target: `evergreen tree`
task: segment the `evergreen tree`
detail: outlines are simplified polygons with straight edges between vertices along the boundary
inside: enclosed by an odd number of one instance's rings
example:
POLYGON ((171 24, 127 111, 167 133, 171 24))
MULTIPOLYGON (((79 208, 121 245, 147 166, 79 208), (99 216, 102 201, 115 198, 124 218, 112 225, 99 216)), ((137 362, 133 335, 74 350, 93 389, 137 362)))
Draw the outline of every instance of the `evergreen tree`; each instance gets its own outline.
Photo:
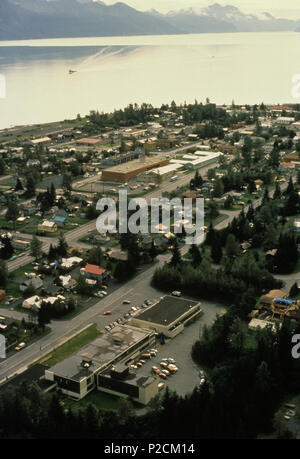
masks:
POLYGON ((50 323, 51 315, 50 316, 49 306, 46 302, 42 301, 41 305, 38 311, 38 326, 43 329, 44 329, 46 325, 50 323))
POLYGON ((180 266, 182 262, 181 252, 180 251, 177 240, 175 240, 173 246, 172 257, 170 262, 170 266, 176 267, 180 267, 180 266))
POLYGON ((14 231, 16 228, 16 221, 19 215, 19 209, 17 204, 13 201, 9 200, 8 203, 7 207, 7 211, 5 215, 6 220, 8 221, 12 221, 13 223, 14 231))
POLYGON ((36 259, 34 260, 39 260, 42 256, 42 242, 35 236, 33 236, 33 237, 30 244, 30 251, 31 255, 36 259))
POLYGON ((292 297, 292 298, 297 296, 299 292, 298 285, 296 281, 291 287, 289 292, 289 296, 292 297))
POLYGON ((18 191, 22 191, 24 189, 21 181, 20 178, 18 178, 16 184, 15 189, 16 193, 18 191))
POLYGON ((219 238, 215 238, 211 246, 211 256, 214 263, 219 264, 222 258, 223 253, 222 250, 222 246, 220 242, 219 238))
POLYGON ((59 256, 64 257, 67 255, 68 244, 67 243, 63 234, 62 232, 59 237, 58 245, 56 249, 56 252, 59 256))
POLYGON ((27 180, 26 189, 26 197, 29 198, 34 197, 36 193, 34 180, 33 179, 30 175, 27 180))
POLYGON ((279 182, 276 182, 276 185, 275 190, 273 195, 273 199, 276 200, 280 200, 281 198, 281 191, 280 187, 279 182))

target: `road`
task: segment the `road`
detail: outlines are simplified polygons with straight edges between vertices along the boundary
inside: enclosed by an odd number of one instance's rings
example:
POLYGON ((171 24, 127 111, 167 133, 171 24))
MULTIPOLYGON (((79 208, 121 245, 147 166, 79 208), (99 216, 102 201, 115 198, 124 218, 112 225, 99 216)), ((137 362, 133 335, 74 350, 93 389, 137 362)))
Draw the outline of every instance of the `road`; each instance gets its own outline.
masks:
MULTIPOLYGON (((150 286, 150 280, 156 268, 170 259, 171 255, 170 253, 158 256, 158 261, 133 279, 93 305, 71 320, 67 321, 53 321, 51 325, 51 333, 11 357, 0 364, 0 381, 5 379, 20 371, 29 364, 47 354, 55 347, 61 344, 71 336, 91 323, 97 323, 98 327, 101 329, 110 322, 121 315, 128 310, 128 306, 122 305, 123 299, 129 299, 132 304, 140 305, 145 299, 157 298, 162 294, 150 286), (112 310, 112 316, 103 316, 102 313, 107 310, 112 310)), ((96 221, 94 221, 69 232, 66 237, 68 242, 74 241, 89 229, 94 227, 96 221)), ((232 219, 238 215, 240 211, 229 211, 228 218, 215 226, 216 229, 221 229, 227 226, 232 219)), ((291 283, 296 279, 295 275, 285 276, 285 281, 291 283)), ((261 203, 261 198, 254 201, 254 207, 256 207, 261 203)), ((14 317, 12 311, 5 310, 6 314, 14 317)), ((183 255, 190 247, 186 246, 182 250, 183 255)), ((287 186, 283 183, 282 190, 287 186)))

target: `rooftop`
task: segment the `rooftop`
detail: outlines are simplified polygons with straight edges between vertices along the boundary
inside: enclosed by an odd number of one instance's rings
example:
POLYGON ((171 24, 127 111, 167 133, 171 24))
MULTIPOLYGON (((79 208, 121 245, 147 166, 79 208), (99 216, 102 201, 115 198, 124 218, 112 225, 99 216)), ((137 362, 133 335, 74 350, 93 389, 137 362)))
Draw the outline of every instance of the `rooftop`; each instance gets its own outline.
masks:
POLYGON ((117 326, 109 333, 103 334, 103 335, 91 342, 69 357, 50 368, 50 371, 59 376, 65 377, 77 381, 79 381, 90 374, 100 369, 111 362, 115 360, 117 356, 125 352, 131 347, 139 342, 150 334, 151 332, 133 327, 127 326, 117 326), (90 361, 91 363, 89 367, 82 367, 82 360, 90 361))
POLYGON ((87 264, 85 268, 85 272, 90 274, 101 275, 106 271, 105 269, 100 267, 100 266, 89 264, 87 264))
POLYGON ((107 170, 118 173, 125 173, 136 169, 141 168, 148 166, 154 165, 166 159, 158 156, 154 156, 148 157, 146 156, 142 159, 137 159, 124 163, 119 164, 103 170, 107 170))
POLYGON ((175 321, 184 314, 188 312, 192 308, 198 305, 200 303, 187 299, 170 296, 165 296, 165 297, 148 309, 137 316, 136 319, 138 319, 167 326, 175 321))

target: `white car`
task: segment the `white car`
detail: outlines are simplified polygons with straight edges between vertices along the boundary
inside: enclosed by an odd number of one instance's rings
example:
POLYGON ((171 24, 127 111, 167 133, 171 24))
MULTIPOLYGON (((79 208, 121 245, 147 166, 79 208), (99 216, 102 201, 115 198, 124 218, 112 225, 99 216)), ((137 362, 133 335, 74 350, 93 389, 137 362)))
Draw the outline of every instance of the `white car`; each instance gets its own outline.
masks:
POLYGON ((180 297, 181 296, 181 292, 179 291, 173 291, 172 294, 172 296, 180 297))

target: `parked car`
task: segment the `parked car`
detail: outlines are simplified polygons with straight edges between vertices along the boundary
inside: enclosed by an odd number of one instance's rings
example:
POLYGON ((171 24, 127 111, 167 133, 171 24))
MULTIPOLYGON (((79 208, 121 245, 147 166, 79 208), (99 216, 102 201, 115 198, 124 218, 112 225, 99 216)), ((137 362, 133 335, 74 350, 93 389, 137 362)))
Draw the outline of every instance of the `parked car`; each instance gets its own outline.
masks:
POLYGON ((165 383, 161 382, 158 384, 158 389, 159 391, 163 390, 164 386, 165 388, 165 383))
POLYGON ((125 318, 129 318, 130 316, 130 314, 128 313, 124 313, 123 316, 125 318))
POLYGON ((129 304, 132 302, 128 300, 124 300, 123 303, 124 304, 129 304))
POLYGON ((152 370, 154 371, 153 372, 158 375, 162 372, 157 368, 152 370))
POLYGON ((161 372, 160 374, 159 372, 159 377, 163 379, 166 379, 167 377, 165 374, 161 372))
POLYGON ((105 296, 108 294, 106 291, 102 290, 101 289, 100 293, 105 296))
POLYGON ((111 315, 112 313, 112 311, 108 310, 109 311, 105 311, 104 310, 103 315, 111 315))
POLYGON ((152 302, 149 300, 145 300, 145 302, 144 303, 148 306, 152 305, 152 302))
POLYGON ((94 296, 99 298, 103 298, 104 294, 103 296, 101 292, 96 292, 95 294, 94 292, 94 296))
POLYGON ((139 360, 139 363, 138 361, 136 365, 139 367, 141 367, 143 365, 139 360))
POLYGON ((110 331, 112 329, 108 326, 105 326, 105 330, 110 331))
POLYGON ((152 370, 154 371, 159 370, 157 366, 152 366, 152 370))
POLYGON ((141 354, 141 357, 145 359, 150 359, 151 357, 152 356, 148 353, 143 353, 145 354, 141 354))
POLYGON ((173 296, 180 297, 181 296, 181 292, 179 291, 173 291, 172 294, 173 296))
POLYGON ((112 330, 114 328, 114 324, 112 323, 110 323, 109 326, 112 330))
POLYGON ((170 375, 170 371, 169 371, 165 369, 161 371, 163 372, 162 373, 166 374, 166 376, 169 376, 170 375))
POLYGON ((172 358, 168 358, 168 362, 171 364, 175 364, 176 363, 174 359, 172 358))
POLYGON ((18 344, 15 348, 16 351, 18 351, 22 349, 26 346, 26 343, 24 342, 22 342, 18 344))
POLYGON ((167 363, 162 361, 161 363, 160 361, 160 365, 164 368, 167 368, 168 366, 168 364, 167 363))
POLYGON ((168 365, 167 367, 167 371, 168 369, 170 373, 175 373, 177 370, 178 372, 178 368, 174 366, 176 365, 168 365))

